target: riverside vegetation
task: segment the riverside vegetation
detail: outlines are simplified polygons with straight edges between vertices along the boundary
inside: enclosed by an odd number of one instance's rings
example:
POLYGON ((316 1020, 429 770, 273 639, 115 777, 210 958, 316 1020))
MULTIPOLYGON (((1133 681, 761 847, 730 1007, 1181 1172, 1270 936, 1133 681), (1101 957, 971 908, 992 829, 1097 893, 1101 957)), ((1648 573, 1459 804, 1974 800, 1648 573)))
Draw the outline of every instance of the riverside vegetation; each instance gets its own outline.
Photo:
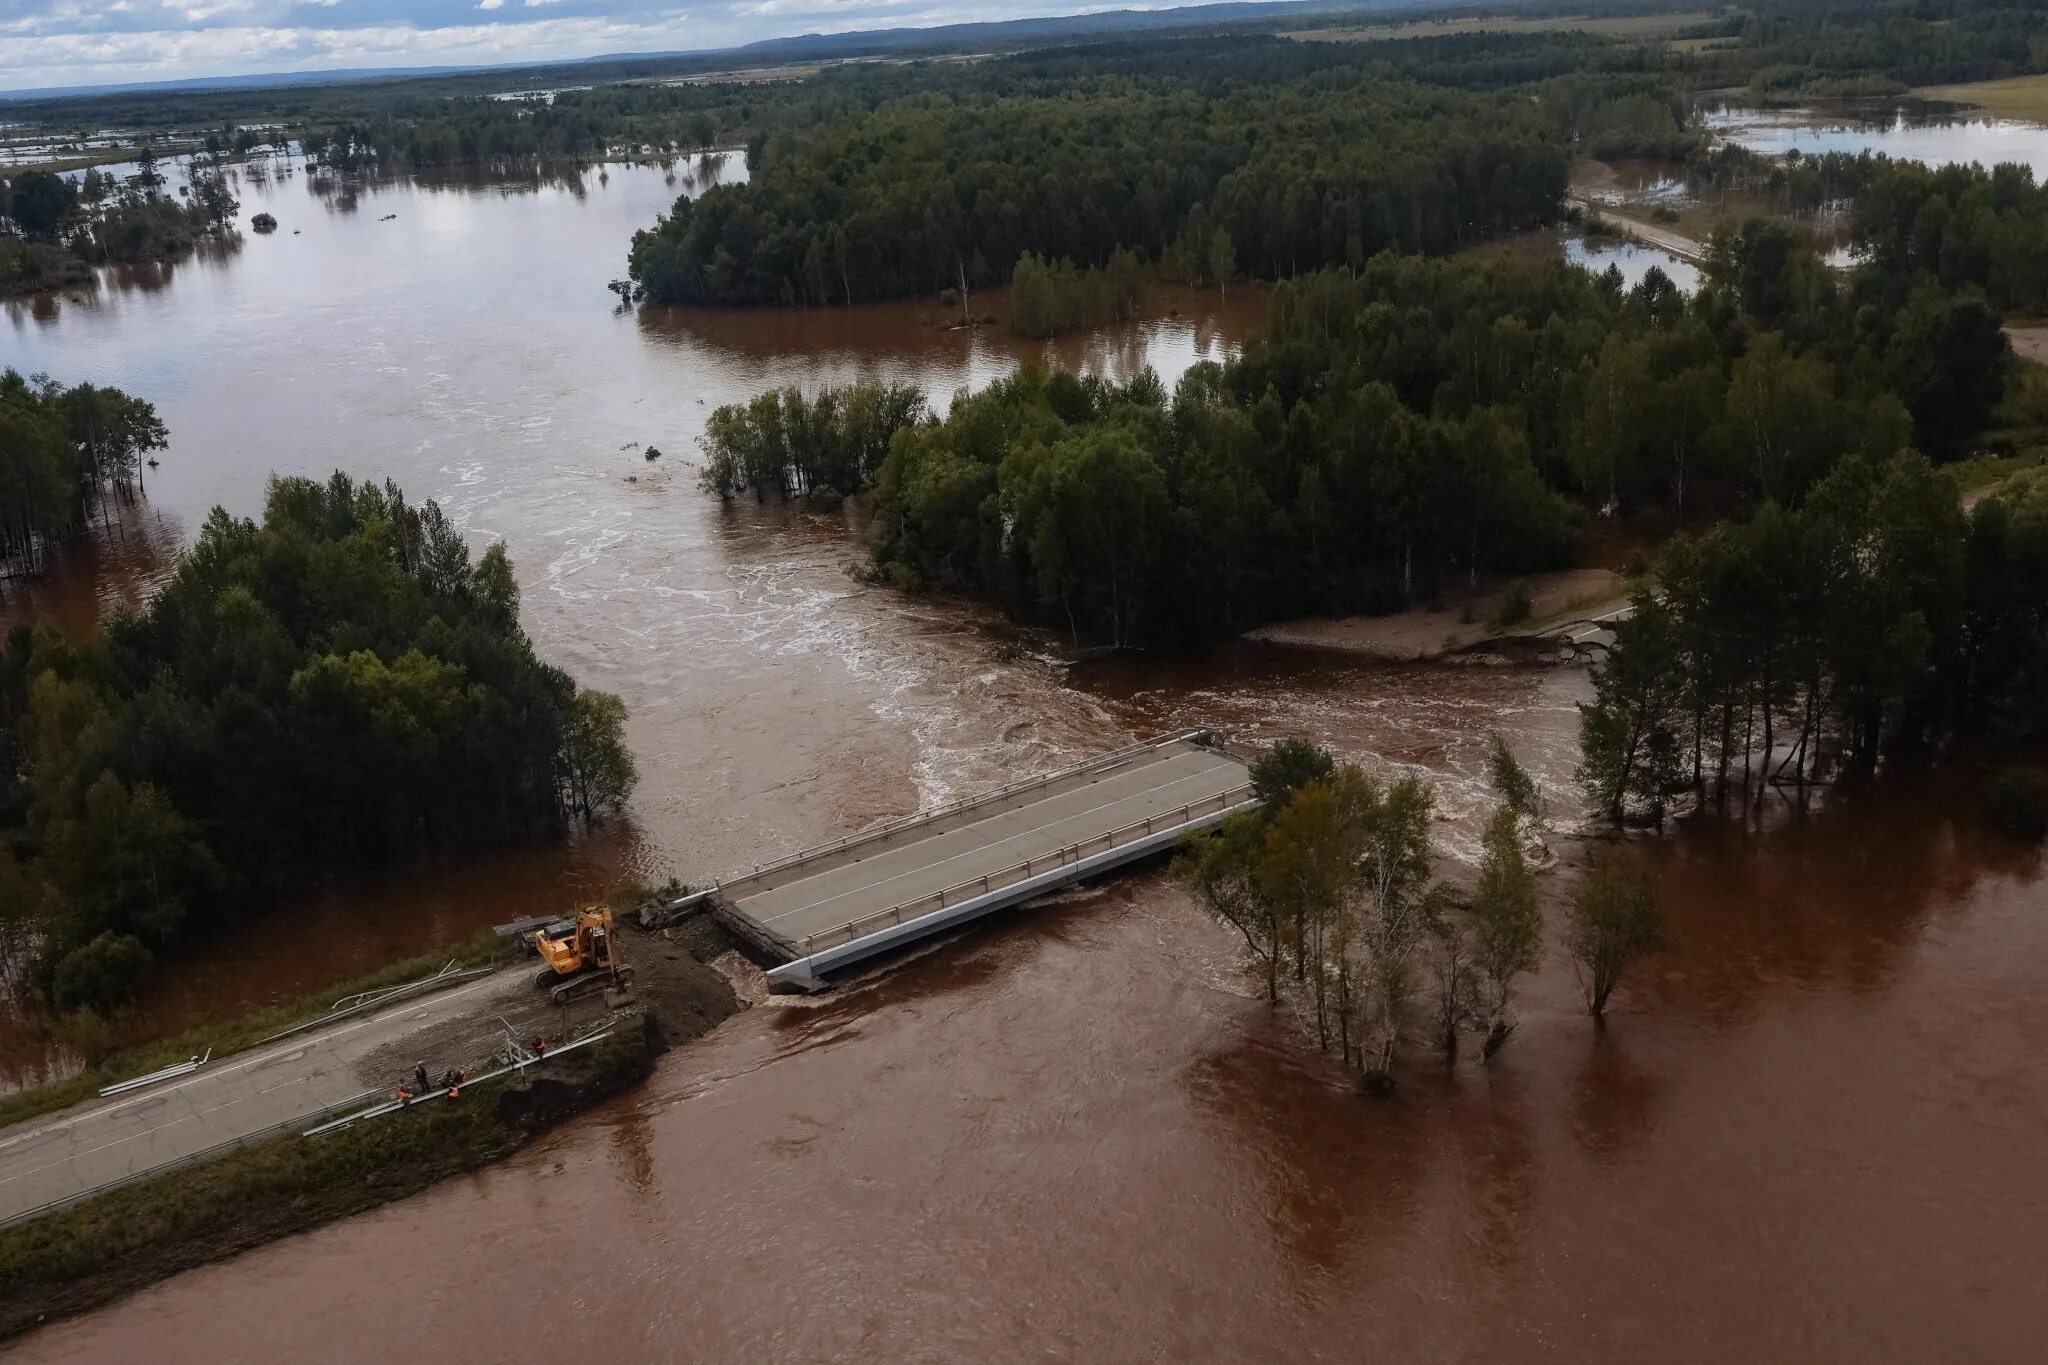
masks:
POLYGON ((475 558, 435 503, 413 506, 396 487, 359 483, 338 472, 329 482, 274 480, 260 523, 215 510, 167 583, 138 615, 114 617, 97 638, 73 643, 48 630, 16 629, 0 651, 0 977, 37 987, 61 1008, 115 1009, 132 997, 162 961, 327 874, 533 840, 622 804, 636 775, 622 738, 624 706, 538 660, 518 623, 518 590, 502 544, 475 558))
POLYGON ((161 260, 190 250, 202 234, 230 228, 240 205, 217 165, 193 174, 189 199, 164 195, 153 155, 144 148, 140 173, 125 187, 92 168, 79 183, 47 170, 28 169, 0 182, 0 295, 58 288, 87 282, 95 265, 161 260))
MULTIPOLYGON (((1284 740, 1253 765, 1253 786, 1263 803, 1198 839, 1178 864, 1183 881, 1210 915, 1239 934, 1270 1002, 1279 1000, 1285 978, 1301 991, 1321 1048, 1334 1047, 1364 1089, 1384 1093, 1393 1087, 1404 1020, 1418 996, 1425 1000, 1437 1046, 1454 1055, 1468 1024, 1482 1032, 1482 1056, 1491 1058, 1512 1033, 1514 984, 1540 963, 1545 931, 1535 878, 1524 848, 1526 822, 1535 814, 1535 786, 1497 736, 1491 764, 1498 802, 1486 825, 1476 879, 1463 891, 1435 879, 1429 832, 1434 793, 1415 777, 1384 782, 1302 740, 1284 740)), ((1661 915, 1646 877, 1622 852, 1602 849, 1574 890, 1560 942, 1577 972, 1588 1013, 1599 1020, 1631 963, 1662 946, 1661 915)))

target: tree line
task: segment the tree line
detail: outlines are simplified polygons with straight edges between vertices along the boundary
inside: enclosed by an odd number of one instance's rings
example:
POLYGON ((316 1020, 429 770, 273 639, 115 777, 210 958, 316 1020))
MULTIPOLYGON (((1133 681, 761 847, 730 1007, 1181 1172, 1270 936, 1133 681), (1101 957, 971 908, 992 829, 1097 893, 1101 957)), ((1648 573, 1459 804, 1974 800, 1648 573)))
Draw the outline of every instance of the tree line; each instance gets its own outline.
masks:
MULTIPOLYGON (((1175 249, 1204 264, 1216 232, 1228 234, 1233 269, 1272 279, 1366 259, 1384 249, 1434 252, 1556 219, 1564 192, 1567 140, 1585 130, 1618 137, 1641 126, 1641 146, 1681 136, 1670 94, 1637 77, 1584 72, 1540 100, 1468 70, 1444 68, 1439 40, 1397 46, 1401 54, 1361 52, 1369 46, 1270 42, 1111 45, 976 64, 958 73, 926 73, 915 91, 895 94, 902 76, 878 77, 873 99, 813 120, 789 119, 753 144, 750 181, 679 199, 669 215, 635 237, 628 266, 646 297, 658 303, 840 303, 934 292, 965 276, 972 288, 1003 282, 1024 253, 1101 268, 1120 247, 1159 263, 1175 249), (1187 227, 1199 207, 1205 228, 1191 241, 1187 227)), ((1568 56, 1536 73, 1510 67, 1505 77, 1563 78, 1584 53, 1570 44, 1568 56)), ((1515 51, 1513 41, 1496 40, 1468 49, 1475 55, 1515 51)))
POLYGON ((273 480, 260 523, 214 511, 166 584, 138 615, 114 617, 97 638, 73 643, 48 630, 16 629, 0 651, 0 977, 41 990, 59 1007, 110 1009, 131 998, 160 963, 327 875, 534 839, 623 803, 636 774, 622 737, 624 706, 537 659, 517 620, 518 587, 502 545, 475 558, 438 506, 337 473, 330 481, 273 480))
POLYGON ((1687 793, 1723 812, 1761 806, 1770 793, 1789 789, 1799 797, 1818 778, 1868 778, 1887 749, 1928 751, 1950 738, 1996 736, 2006 744, 2035 745, 2048 731, 2048 480, 2022 481, 1962 511, 1953 481, 1910 451, 1880 463, 1857 457, 1834 468, 1796 508, 1768 501, 1753 517, 1674 540, 1616 636, 1581 717, 1582 779, 1594 807, 1616 821, 1635 816, 1661 822, 1671 801, 1687 793))
POLYGON ((2038 42, 2048 10, 2041 0, 1849 0, 1758 0, 1690 30, 1698 36, 1726 38, 1727 43, 1668 55, 1668 66, 1702 90, 1745 86, 1758 96, 1876 96, 1900 94, 1912 87, 2001 78, 2043 70, 2048 61, 2038 42))

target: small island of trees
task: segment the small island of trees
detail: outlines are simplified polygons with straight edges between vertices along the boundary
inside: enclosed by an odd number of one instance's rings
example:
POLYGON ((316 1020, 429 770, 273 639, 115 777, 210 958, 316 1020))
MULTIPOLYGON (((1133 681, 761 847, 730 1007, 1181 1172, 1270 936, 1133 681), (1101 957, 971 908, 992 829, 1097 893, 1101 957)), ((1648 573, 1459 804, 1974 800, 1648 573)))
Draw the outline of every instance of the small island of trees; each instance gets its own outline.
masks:
MULTIPOLYGON (((96 638, 72 642, 47 629, 16 628, 0 650, 0 976, 35 987, 61 1008, 118 1008, 177 955, 248 917, 273 913, 317 878, 542 838, 621 806, 635 782, 619 698, 585 689, 536 657, 518 622, 518 587, 502 544, 476 558, 436 504, 412 505, 398 489, 336 475, 330 481, 274 480, 259 522, 215 510, 170 579, 139 614, 115 617, 96 638)), ((13 456, 18 425, 0 424, 0 456, 13 456)))

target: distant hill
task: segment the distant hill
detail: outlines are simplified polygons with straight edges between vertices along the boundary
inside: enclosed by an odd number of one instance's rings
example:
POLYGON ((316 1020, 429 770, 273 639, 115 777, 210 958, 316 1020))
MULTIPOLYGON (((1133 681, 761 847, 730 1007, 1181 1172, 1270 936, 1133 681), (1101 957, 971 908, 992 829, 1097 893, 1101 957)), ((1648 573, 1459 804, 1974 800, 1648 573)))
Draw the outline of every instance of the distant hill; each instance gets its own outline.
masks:
POLYGON ((1446 6, 1424 0, 1228 0, 1159 10, 1111 10, 1073 15, 772 38, 725 49, 613 54, 543 63, 336 69, 0 91, 0 102, 157 93, 197 93, 319 86, 457 76, 498 77, 516 85, 523 76, 543 80, 627 79, 636 75, 689 74, 739 66, 897 56, 947 51, 1011 49, 1070 38, 1235 25, 1263 25, 1306 16, 1446 6))

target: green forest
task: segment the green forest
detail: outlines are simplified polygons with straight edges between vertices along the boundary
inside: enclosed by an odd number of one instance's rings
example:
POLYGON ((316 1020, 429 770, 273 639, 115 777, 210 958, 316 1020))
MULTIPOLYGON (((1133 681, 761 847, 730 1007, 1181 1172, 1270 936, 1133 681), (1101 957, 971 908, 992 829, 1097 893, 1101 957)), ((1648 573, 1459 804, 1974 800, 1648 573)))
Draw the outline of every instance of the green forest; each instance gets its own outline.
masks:
MULTIPOLYGON (((1690 300, 1655 271, 1633 290, 1561 263, 1381 254, 1356 273, 1325 270, 1278 287, 1268 328, 1228 364, 1194 366, 1170 395, 1148 374, 1126 385, 1030 370, 955 402, 942 420, 898 398, 902 428, 878 463, 871 431, 852 459, 831 427, 770 420, 767 409, 721 408, 705 441, 711 469, 756 471, 710 482, 721 495, 795 496, 869 470, 876 573, 897 585, 985 597, 1085 644, 1188 646, 1283 616, 1397 610, 1489 574, 1565 566, 1594 516, 1673 524, 1745 512, 1769 499, 1795 507, 1846 458, 1881 462, 1910 447, 1945 459, 1969 450, 2001 413, 2011 359, 1996 316, 1979 297, 1873 267, 1844 276, 1823 267, 1798 232, 1760 220, 1716 239, 1700 292, 1690 300)), ((857 389, 828 401, 874 411, 875 397, 857 389)))
POLYGON ((1023 253, 1100 268, 1122 247, 1156 261, 1177 250, 1215 274, 1278 277, 1337 263, 1356 266, 1383 249, 1437 252, 1558 217, 1567 160, 1554 124, 1526 100, 1377 77, 1374 66, 1325 67, 1293 79, 1208 81, 1244 62, 1238 45, 1215 45, 1191 74, 1075 76, 1050 94, 996 78, 994 90, 924 91, 763 148, 749 181, 680 198, 669 216, 633 241, 629 272, 649 300, 662 303, 845 303, 934 292, 964 277, 973 288, 1006 280, 1023 253))
POLYGON ((410 505, 399 490, 336 474, 329 482, 273 480, 260 522, 214 510, 169 580, 138 615, 114 617, 97 638, 72 642, 47 629, 15 629, 0 650, 0 974, 37 984, 58 1007, 106 1010, 129 1000, 161 965, 247 916, 268 914, 324 877, 542 838, 621 804, 635 781, 618 698, 585 689, 537 657, 518 623, 518 590, 502 544, 476 558, 436 504, 410 505))
POLYGON ((1583 782, 1595 807, 1617 820, 1639 815, 1661 823, 1668 804, 1683 792, 1709 793, 1719 809, 1759 802, 1777 787, 1804 788, 1826 761, 1853 776, 1868 776, 1886 748, 1931 752, 1946 739, 1988 740, 2009 751, 2031 752, 2048 732, 2048 479, 2024 479, 1962 511, 1953 484, 1918 454, 1903 453, 1880 463, 1858 456, 1839 464, 1795 507, 1767 501, 1754 516, 1674 541, 1622 624, 1582 714, 1583 782))

